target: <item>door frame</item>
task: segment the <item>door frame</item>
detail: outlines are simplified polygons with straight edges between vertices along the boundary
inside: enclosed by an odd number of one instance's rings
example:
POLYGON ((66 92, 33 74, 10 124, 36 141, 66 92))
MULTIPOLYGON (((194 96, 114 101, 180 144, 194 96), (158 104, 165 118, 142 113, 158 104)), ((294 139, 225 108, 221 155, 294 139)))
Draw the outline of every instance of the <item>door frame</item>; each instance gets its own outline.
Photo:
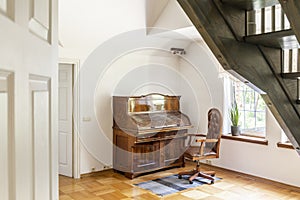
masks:
POLYGON ((57 64, 68 64, 72 65, 73 73, 73 101, 73 141, 72 139, 73 145, 72 153, 73 155, 73 161, 72 166, 73 164, 73 170, 72 175, 73 173, 73 178, 78 179, 80 179, 80 144, 79 129, 80 121, 79 116, 80 118, 79 112, 80 112, 79 108, 80 92, 80 83, 79 85, 80 78, 79 74, 80 66, 80 60, 78 59, 63 58, 59 58, 59 63, 57 64), (76 97, 74 94, 77 94, 76 97))

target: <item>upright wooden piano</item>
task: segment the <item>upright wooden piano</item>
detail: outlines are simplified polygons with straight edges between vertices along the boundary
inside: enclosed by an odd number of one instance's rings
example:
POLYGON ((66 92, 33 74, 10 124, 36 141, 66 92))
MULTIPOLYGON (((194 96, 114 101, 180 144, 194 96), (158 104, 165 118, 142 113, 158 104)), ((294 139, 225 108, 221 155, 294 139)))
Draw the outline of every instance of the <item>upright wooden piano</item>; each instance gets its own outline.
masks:
POLYGON ((154 93, 143 96, 134 96, 130 97, 118 96, 113 96, 113 141, 114 145, 113 154, 113 166, 114 170, 124 173, 126 177, 133 178, 137 175, 165 168, 184 166, 184 161, 183 154, 185 150, 185 140, 187 136, 187 130, 192 127, 188 116, 180 112, 180 96, 170 96, 154 93))

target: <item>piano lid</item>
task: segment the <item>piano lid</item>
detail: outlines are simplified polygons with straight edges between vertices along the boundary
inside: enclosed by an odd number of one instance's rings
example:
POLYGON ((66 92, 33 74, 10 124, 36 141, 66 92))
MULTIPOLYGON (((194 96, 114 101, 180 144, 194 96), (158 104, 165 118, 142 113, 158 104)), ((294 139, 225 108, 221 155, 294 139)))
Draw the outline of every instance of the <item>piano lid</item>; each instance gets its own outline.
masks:
POLYGON ((149 94, 145 96, 135 97, 130 97, 128 100, 128 113, 142 113, 140 112, 149 113, 157 112, 170 111, 175 111, 179 110, 179 102, 180 96, 168 96, 155 93, 153 94, 149 94))
POLYGON ((113 111, 114 123, 113 127, 120 129, 129 133, 137 134, 141 134, 160 131, 179 130, 191 128, 191 124, 188 116, 180 112, 180 96, 174 96, 164 95, 156 93, 140 96, 113 96, 113 111))
POLYGON ((136 124, 139 130, 162 128, 175 127, 182 127, 191 126, 191 124, 187 116, 179 111, 175 111, 173 112, 163 112, 143 113, 138 113, 131 115, 131 117, 136 124))

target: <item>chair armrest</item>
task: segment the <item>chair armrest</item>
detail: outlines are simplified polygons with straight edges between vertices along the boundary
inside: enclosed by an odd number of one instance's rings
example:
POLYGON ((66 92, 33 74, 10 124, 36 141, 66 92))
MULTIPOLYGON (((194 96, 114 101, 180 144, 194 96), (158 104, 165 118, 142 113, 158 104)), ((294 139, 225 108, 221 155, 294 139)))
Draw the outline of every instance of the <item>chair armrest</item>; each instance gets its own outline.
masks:
POLYGON ((206 134, 204 133, 188 133, 188 136, 192 136, 201 137, 206 137, 206 134))
POLYGON ((199 133, 190 133, 186 135, 190 138, 189 139, 188 144, 190 145, 192 142, 192 137, 205 137, 206 135, 207 134, 199 133))
POLYGON ((219 141, 219 139, 207 139, 203 138, 205 139, 198 139, 195 141, 202 144, 200 144, 200 148, 199 151, 200 149, 199 153, 200 155, 204 155, 204 144, 207 143, 215 143, 219 141))
POLYGON ((211 143, 217 142, 220 140, 218 139, 196 139, 196 142, 200 142, 211 143))
POLYGON ((206 141, 206 138, 199 138, 201 139, 196 139, 195 142, 201 143, 206 141))

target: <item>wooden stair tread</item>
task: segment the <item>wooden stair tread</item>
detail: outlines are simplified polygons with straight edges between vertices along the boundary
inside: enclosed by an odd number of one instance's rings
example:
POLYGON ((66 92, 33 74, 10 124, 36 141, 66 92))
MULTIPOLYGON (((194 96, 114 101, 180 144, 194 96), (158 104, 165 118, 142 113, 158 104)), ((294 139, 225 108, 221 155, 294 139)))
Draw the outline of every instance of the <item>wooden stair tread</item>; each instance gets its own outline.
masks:
POLYGON ((222 0, 222 2, 230 5, 234 7, 236 7, 245 10, 253 10, 262 8, 279 4, 278 0, 222 0))
POLYGON ((300 72, 292 72, 290 73, 282 73, 282 77, 288 79, 295 79, 300 78, 300 72))
POLYGON ((293 30, 289 29, 288 30, 284 30, 280 31, 265 33, 256 35, 246 36, 244 37, 244 41, 248 43, 254 44, 261 45, 268 47, 278 48, 287 49, 299 48, 299 43, 295 35, 293 30))

